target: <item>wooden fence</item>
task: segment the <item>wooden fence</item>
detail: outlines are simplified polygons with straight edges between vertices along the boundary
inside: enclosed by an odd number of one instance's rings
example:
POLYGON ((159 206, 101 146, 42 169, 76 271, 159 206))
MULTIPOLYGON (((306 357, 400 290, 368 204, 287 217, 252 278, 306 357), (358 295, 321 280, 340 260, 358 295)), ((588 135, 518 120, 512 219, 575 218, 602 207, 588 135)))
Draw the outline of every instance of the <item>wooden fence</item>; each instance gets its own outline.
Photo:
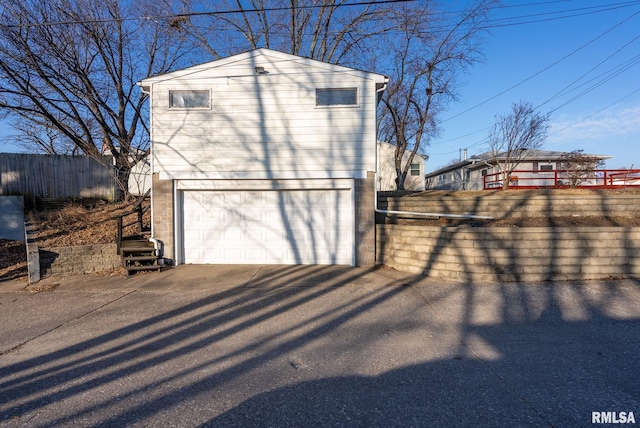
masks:
POLYGON ((0 195, 31 195, 42 198, 97 198, 111 201, 115 198, 116 188, 111 156, 105 156, 99 160, 83 156, 0 153, 0 195))

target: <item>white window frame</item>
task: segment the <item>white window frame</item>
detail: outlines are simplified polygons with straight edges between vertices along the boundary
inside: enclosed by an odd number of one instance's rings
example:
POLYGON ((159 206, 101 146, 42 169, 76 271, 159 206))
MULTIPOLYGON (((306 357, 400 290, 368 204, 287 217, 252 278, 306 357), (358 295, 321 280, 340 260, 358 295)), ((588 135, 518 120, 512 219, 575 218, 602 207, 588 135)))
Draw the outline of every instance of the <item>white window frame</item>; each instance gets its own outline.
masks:
POLYGON ((211 91, 208 89, 202 90, 180 89, 174 90, 169 90, 168 99, 169 109, 174 110, 207 110, 211 108, 211 91), (199 93, 204 95, 206 92, 207 100, 207 105, 205 106, 174 105, 174 96, 181 94, 182 93, 199 93))
POLYGON ((420 164, 418 163, 412 163, 410 166, 410 176, 420 176, 420 164))
POLYGON ((346 107, 351 108, 355 108, 359 107, 359 92, 358 87, 328 87, 326 88, 316 88, 315 95, 316 98, 315 103, 316 108, 342 108, 346 107), (338 104, 340 103, 332 104, 319 104, 319 92, 325 92, 334 91, 355 91, 355 104, 338 104))

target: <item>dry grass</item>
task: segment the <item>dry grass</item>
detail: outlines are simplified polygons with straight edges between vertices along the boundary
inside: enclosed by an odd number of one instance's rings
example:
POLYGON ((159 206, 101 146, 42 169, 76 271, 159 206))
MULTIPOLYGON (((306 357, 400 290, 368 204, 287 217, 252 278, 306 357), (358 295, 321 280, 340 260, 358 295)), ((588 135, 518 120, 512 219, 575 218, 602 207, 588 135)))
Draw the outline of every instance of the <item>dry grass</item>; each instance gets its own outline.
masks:
POLYGON ((16 241, 0 240, 0 281, 16 279, 23 277, 27 275, 26 247, 24 241, 16 241))
MULTIPOLYGON (((85 205, 70 202, 61 208, 30 212, 26 215, 35 227, 36 241, 39 247, 57 247, 112 243, 116 241, 117 233, 117 218, 132 209, 132 202, 113 204, 102 203, 91 205, 85 205)), ((24 241, 14 241, 0 240, 0 281, 21 278, 27 276, 26 247, 24 241)), ((129 226, 125 231, 125 236, 136 234, 136 226, 129 226)), ((148 211, 143 219, 147 225, 151 219, 148 211)), ((132 222, 136 217, 134 215, 126 218, 126 222, 132 222)))
MULTIPOLYGON (((117 234, 117 218, 131 209, 131 203, 105 204, 89 207, 74 203, 70 203, 57 210, 49 210, 31 213, 30 218, 36 229, 36 237, 39 247, 56 247, 111 243, 115 242, 117 234)), ((125 230, 125 234, 136 234, 135 226, 130 226, 125 230)), ((127 222, 134 220, 134 216, 127 217, 127 222)), ((149 222, 149 212, 145 220, 149 222)))

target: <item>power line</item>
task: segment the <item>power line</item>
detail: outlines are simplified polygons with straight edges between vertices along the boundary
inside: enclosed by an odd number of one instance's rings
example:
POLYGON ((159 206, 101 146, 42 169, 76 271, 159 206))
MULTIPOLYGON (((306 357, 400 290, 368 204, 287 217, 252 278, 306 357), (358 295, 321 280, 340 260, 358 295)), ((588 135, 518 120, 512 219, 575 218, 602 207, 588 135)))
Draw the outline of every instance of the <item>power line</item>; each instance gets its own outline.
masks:
MULTIPOLYGON (((634 0, 625 2, 603 5, 593 6, 556 11, 530 15, 524 15, 505 18, 493 19, 488 19, 482 29, 487 30, 487 29, 537 23, 565 19, 569 19, 584 15, 597 14, 634 6, 640 5, 640 0, 634 0), (566 14, 562 16, 529 21, 500 24, 500 22, 508 20, 515 20, 535 16, 553 15, 551 14, 566 14), (588 11, 583 13, 573 13, 571 12, 588 11)), ((499 6, 487 8, 489 10, 522 7, 534 5, 563 3, 570 0, 555 1, 532 3, 521 5, 499 6)), ((432 34, 452 31, 453 25, 431 25, 427 33, 432 34)), ((461 11, 444 11, 432 13, 433 16, 442 15, 458 15, 465 12, 461 11)), ((183 14, 172 16, 160 16, 147 19, 159 19, 176 18, 194 16, 194 14, 183 14)), ((255 12, 262 11, 254 9, 255 10, 242 10, 227 12, 224 13, 255 12)), ((285 31, 268 31, 272 34, 289 35, 285 31)), ((370 22, 381 21, 387 21, 387 18, 372 18, 370 22)), ((386 33, 393 34, 398 34, 402 32, 395 30, 390 30, 386 33)), ((271 10, 290 10, 290 7, 268 9, 271 10)), ((203 12, 204 15, 213 15, 219 12, 203 12)), ((240 31, 236 29, 229 28, 224 31, 240 31)), ((304 35, 311 35, 314 33, 304 33, 304 35)), ((328 34, 332 34, 335 32, 329 31, 328 34)), ((383 3, 377 2, 373 4, 383 3)))
POLYGON ((621 98, 620 98, 604 107, 603 108, 592 113, 580 119, 575 121, 569 125, 554 132, 548 135, 555 135, 582 122, 606 110, 630 97, 639 92, 640 92, 640 87, 630 93, 621 98))
MULTIPOLYGON (((606 72, 570 90, 571 87, 606 62, 637 40, 640 39, 640 35, 638 35, 608 56, 597 64, 554 95, 535 108, 539 108, 560 97, 567 94, 572 91, 577 89, 596 79, 596 78, 606 74, 606 72)), ((638 57, 635 57, 630 60, 626 61, 628 62, 633 60, 638 57)), ((626 66, 625 70, 629 68, 626 66)))
POLYGON ((321 8, 331 8, 336 9, 342 7, 369 6, 388 4, 409 3, 418 1, 420 0, 369 0, 350 3, 346 3, 325 5, 315 5, 276 7, 257 9, 241 9, 182 13, 184 14, 162 15, 137 17, 123 18, 115 18, 88 20, 77 20, 37 23, 31 24, 0 24, 0 27, 11 28, 27 28, 41 26, 76 25, 95 23, 120 22, 142 20, 176 19, 203 16, 211 16, 241 13, 276 12, 297 9, 307 10, 321 8))
MULTIPOLYGON (((406 3, 420 2, 420 0, 370 0, 358 2, 324 5, 289 6, 255 9, 240 9, 183 13, 167 15, 152 15, 139 17, 119 18, 110 18, 90 20, 77 20, 22 24, 0 24, 0 27, 11 28, 26 28, 42 26, 73 25, 96 23, 121 22, 140 20, 169 20, 202 16, 212 16, 242 13, 257 13, 287 11, 295 9, 308 10, 322 8, 334 8, 406 3)), ((502 18, 493 20, 489 19, 483 28, 487 29, 543 22, 551 20, 566 19, 589 14, 595 14, 632 6, 640 4, 640 0, 629 1, 603 5, 592 6, 549 12, 502 18), (521 19, 530 17, 572 13, 568 15, 529 21, 500 24, 501 21, 521 19), (574 13, 574 12, 586 11, 582 13, 574 13)), ((489 8, 489 10, 512 8, 519 8, 531 6, 562 3, 573 0, 558 0, 556 1, 538 2, 516 5, 498 6, 489 8)), ((444 25, 437 27, 430 27, 430 33, 450 30, 452 26, 444 25)), ((461 11, 444 11, 435 13, 433 15, 447 15, 464 13, 461 11)))
POLYGON ((585 7, 555 11, 526 15, 515 17, 502 18, 495 20, 496 24, 491 24, 491 20, 486 26, 486 28, 497 28, 504 27, 551 21, 555 20, 564 19, 616 10, 640 4, 637 0, 620 3, 585 7), (502 21, 507 21, 532 17, 537 17, 562 14, 565 14, 570 13, 569 15, 563 16, 552 17, 520 22, 507 22, 503 24, 499 23, 502 21))
POLYGON ((532 75, 483 101, 459 113, 445 119, 440 123, 444 123, 458 117, 471 111, 499 97, 534 78, 582 50, 596 41, 633 18, 640 14, 640 11, 638 11, 614 25, 614 26, 603 32, 586 43, 547 66, 532 75))
POLYGON ((607 82, 618 76, 629 69, 640 63, 640 55, 637 55, 619 66, 607 71, 577 87, 577 89, 597 79, 597 82, 573 97, 550 111, 552 113, 573 102, 607 82))

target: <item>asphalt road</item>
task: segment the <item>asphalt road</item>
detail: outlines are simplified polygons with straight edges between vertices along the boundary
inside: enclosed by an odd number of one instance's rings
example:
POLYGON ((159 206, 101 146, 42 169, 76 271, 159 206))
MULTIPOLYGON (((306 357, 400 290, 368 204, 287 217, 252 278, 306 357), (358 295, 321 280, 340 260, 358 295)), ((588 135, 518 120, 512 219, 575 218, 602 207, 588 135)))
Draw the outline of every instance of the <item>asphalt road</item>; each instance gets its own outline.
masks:
POLYGON ((527 426, 584 427, 596 420, 640 422, 640 282, 627 280, 541 284, 462 284, 441 282, 385 270, 375 271, 342 267, 224 266, 182 266, 166 272, 131 277, 84 277, 48 279, 29 290, 20 282, 0 282, 0 426, 163 427, 236 426, 305 427, 309 426, 386 427, 527 426))

